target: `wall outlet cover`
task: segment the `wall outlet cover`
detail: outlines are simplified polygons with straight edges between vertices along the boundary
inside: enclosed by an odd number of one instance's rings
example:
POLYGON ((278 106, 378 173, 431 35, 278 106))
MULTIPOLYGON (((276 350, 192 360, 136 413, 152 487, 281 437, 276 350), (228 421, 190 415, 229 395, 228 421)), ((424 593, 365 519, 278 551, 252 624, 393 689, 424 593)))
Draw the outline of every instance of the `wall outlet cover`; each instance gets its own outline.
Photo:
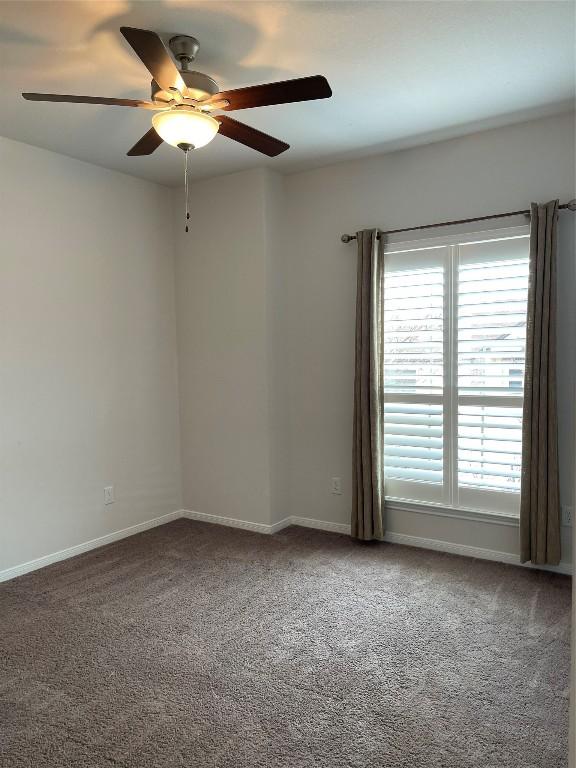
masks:
POLYGON ((333 477, 331 481, 331 494, 342 495, 342 485, 340 477, 333 477))
POLYGON ((108 486, 104 488, 104 504, 107 505, 111 504, 115 502, 114 491, 114 486, 108 486))
POLYGON ((572 526, 573 516, 573 507, 569 506, 562 506, 561 511, 561 521, 562 525, 567 526, 572 526))

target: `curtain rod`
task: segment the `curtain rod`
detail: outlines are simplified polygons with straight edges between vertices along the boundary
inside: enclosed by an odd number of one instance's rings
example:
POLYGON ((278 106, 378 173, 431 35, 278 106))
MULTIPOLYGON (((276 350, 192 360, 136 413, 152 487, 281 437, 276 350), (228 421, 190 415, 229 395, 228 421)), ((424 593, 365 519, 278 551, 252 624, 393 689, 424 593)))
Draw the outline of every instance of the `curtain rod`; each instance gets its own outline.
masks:
MULTIPOLYGON (((431 228, 435 228, 447 226, 508 217, 519 215, 530 215, 530 209, 522 210, 503 213, 459 220, 448 221, 432 224, 422 225, 385 231, 379 231, 377 238, 391 234, 431 228)), ((567 209, 576 212, 576 198, 566 203, 559 205, 559 209, 567 209)), ((342 234, 341 239, 342 243, 348 243, 357 239, 356 235, 342 234)))

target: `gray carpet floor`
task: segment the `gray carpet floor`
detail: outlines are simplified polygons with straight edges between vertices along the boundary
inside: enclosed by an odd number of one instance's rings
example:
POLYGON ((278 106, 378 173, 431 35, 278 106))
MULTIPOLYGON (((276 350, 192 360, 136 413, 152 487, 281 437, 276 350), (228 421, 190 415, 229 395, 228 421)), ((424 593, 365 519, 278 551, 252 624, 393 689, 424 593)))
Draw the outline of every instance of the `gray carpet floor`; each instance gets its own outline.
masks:
POLYGON ((272 537, 182 519, 0 585, 0 766, 9 768, 357 768, 565 768, 566 760, 569 684, 570 578, 388 544, 360 544, 340 535, 292 527, 272 537))

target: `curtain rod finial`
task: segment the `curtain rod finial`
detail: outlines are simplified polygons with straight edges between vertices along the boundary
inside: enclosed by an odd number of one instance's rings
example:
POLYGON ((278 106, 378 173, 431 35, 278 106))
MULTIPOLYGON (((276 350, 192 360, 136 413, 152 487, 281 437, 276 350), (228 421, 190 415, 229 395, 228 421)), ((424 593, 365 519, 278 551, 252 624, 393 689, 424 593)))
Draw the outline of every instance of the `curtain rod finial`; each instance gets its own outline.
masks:
POLYGON ((344 243, 348 243, 352 240, 356 238, 355 237, 347 234, 343 234, 341 237, 341 241, 344 243))
POLYGON ((568 202, 566 207, 570 210, 572 211, 576 211, 576 199, 573 199, 568 202))

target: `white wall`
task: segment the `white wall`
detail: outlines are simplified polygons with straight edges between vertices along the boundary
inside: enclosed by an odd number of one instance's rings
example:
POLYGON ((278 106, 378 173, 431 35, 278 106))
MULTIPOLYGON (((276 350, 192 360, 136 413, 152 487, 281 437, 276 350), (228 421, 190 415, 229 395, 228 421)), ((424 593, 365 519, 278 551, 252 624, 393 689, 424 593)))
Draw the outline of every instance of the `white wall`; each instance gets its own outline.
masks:
MULTIPOLYGON (((186 505, 196 511, 258 522, 280 520, 291 515, 344 524, 349 522, 351 502, 351 456, 356 246, 340 243, 340 234, 371 226, 392 228, 525 208, 530 201, 574 197, 574 117, 563 115, 279 178, 265 171, 217 178, 192 185, 195 238, 180 237, 178 262, 183 458, 186 505), (330 494, 330 477, 343 478, 343 495, 330 494)), ((559 367, 561 486, 562 503, 573 505, 574 417, 574 245, 573 228, 563 225, 573 214, 562 214, 559 274, 559 367)), ((517 554, 518 527, 391 510, 386 523, 389 531, 517 554)), ((176 191, 176 227, 181 228, 181 191, 176 191)), ((564 531, 565 559, 570 559, 569 535, 564 531)))
POLYGON ((269 343, 268 338, 268 264, 266 211, 268 186, 265 171, 250 171, 192 184, 190 193, 191 213, 188 235, 184 231, 182 190, 175 190, 173 224, 178 244, 176 272, 181 401, 183 496, 185 508, 207 514, 268 524, 271 520, 269 343))
POLYGON ((284 252, 282 245, 287 237, 285 215, 285 196, 284 177, 266 170, 264 180, 266 193, 265 204, 267 284, 266 307, 269 396, 270 407, 269 426, 271 459, 270 464, 271 502, 270 519, 272 523, 283 520, 293 514, 290 502, 291 458, 289 439, 290 435, 287 404, 288 392, 284 369, 284 358, 287 351, 279 341, 284 338, 282 332, 282 324, 288 307, 284 305, 283 271, 280 267, 279 260, 283 258, 284 252))
POLYGON ((13 141, 0 138, 0 350, 0 439, 1 443, 0 530, 0 570, 34 559, 176 510, 181 507, 173 248, 170 233, 171 203, 168 189, 13 141), (103 506, 103 487, 114 484, 117 503, 103 506))

